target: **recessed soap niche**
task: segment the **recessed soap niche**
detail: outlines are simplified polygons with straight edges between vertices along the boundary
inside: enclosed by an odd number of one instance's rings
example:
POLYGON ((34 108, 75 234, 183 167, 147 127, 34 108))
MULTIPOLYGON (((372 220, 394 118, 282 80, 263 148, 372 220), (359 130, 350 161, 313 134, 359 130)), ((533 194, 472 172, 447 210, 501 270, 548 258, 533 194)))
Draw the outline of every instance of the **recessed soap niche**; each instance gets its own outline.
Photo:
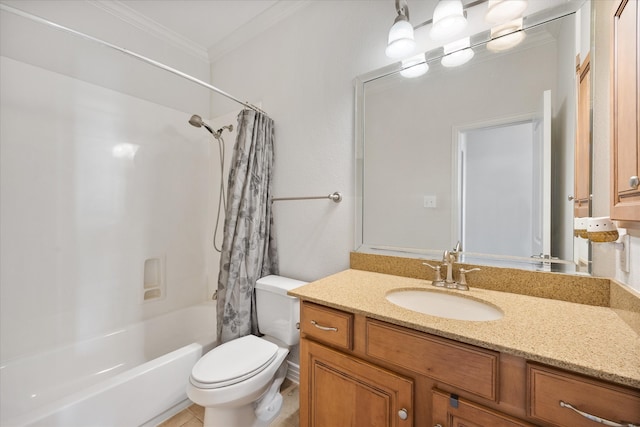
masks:
POLYGON ((144 263, 143 290, 143 301, 146 302, 164 298, 165 294, 164 265, 164 257, 160 256, 146 259, 144 263))

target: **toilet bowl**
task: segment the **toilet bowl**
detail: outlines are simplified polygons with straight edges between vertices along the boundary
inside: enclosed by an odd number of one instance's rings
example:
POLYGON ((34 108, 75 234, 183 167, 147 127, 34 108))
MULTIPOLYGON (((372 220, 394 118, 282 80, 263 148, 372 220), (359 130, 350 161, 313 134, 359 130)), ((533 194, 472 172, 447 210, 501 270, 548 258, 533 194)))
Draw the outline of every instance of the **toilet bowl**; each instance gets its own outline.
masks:
POLYGON ((299 321, 299 302, 297 298, 286 295, 287 291, 306 283, 278 276, 268 276, 257 281, 256 286, 256 298, 259 329, 265 335, 261 337, 249 335, 230 341, 216 347, 202 357, 193 368, 187 388, 187 395, 193 402, 205 408, 204 427, 266 427, 279 415, 282 405, 282 397, 279 392, 279 388, 286 376, 288 365, 285 361, 291 346, 300 342, 297 328, 299 321))

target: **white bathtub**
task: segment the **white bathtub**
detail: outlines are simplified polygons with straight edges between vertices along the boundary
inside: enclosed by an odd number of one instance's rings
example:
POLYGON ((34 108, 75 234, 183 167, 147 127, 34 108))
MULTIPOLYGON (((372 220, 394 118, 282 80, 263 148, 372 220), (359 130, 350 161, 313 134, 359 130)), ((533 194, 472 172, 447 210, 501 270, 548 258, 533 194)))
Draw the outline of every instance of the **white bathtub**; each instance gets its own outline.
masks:
POLYGON ((12 361, 0 367, 0 426, 86 427, 95 426, 133 427, 146 424, 172 408, 179 408, 186 405, 186 386, 192 367, 200 357, 215 345, 215 303, 204 303, 144 321, 96 338, 27 358, 12 361))

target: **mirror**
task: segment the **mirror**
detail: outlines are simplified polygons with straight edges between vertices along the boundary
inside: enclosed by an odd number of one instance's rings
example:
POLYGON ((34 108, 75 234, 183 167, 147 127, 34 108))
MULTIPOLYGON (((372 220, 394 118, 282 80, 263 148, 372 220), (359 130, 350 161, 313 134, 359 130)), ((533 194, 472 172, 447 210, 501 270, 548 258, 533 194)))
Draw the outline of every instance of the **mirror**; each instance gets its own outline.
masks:
POLYGON ((524 18, 525 40, 515 47, 499 52, 488 49, 489 30, 471 37, 473 60, 457 68, 444 67, 441 63, 443 48, 426 51, 427 73, 416 78, 404 78, 398 63, 356 78, 356 138, 358 214, 356 251, 440 260, 444 250, 454 248, 459 241, 462 247, 462 262, 552 271, 581 272, 576 262, 578 254, 584 258, 584 249, 576 249, 582 242, 573 235, 574 204, 567 198, 574 193, 574 148, 576 137, 576 63, 579 58, 579 37, 586 41, 588 54, 589 28, 573 2, 574 10, 554 8, 524 18))

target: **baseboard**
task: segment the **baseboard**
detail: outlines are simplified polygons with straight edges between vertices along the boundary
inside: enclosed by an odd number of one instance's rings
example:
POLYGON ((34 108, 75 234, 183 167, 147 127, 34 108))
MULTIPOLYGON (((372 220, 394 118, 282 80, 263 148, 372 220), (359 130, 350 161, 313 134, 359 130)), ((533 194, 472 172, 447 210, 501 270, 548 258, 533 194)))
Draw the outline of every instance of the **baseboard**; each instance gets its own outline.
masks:
POLYGON ((160 424, 187 408, 193 404, 189 399, 186 399, 181 402, 173 406, 157 416, 141 425, 140 427, 156 427, 160 424))
POLYGON ((297 384, 299 384, 300 378, 300 369, 299 365, 291 362, 292 361, 287 361, 288 365, 288 369, 287 373, 286 378, 293 382, 297 384))

